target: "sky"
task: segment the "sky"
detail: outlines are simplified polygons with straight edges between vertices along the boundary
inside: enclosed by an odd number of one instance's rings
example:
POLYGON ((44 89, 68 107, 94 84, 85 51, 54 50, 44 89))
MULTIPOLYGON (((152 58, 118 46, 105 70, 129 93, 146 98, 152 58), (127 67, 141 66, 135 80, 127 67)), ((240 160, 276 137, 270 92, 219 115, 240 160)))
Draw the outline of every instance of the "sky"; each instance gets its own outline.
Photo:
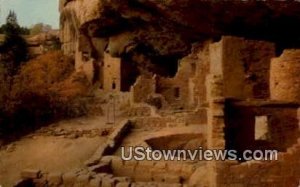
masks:
POLYGON ((17 15, 19 25, 29 27, 35 24, 40 22, 51 25, 53 29, 57 29, 59 26, 59 20, 58 1, 60 0, 0 0, 0 25, 4 24, 6 20, 6 18, 9 12, 9 10, 14 10, 17 15))

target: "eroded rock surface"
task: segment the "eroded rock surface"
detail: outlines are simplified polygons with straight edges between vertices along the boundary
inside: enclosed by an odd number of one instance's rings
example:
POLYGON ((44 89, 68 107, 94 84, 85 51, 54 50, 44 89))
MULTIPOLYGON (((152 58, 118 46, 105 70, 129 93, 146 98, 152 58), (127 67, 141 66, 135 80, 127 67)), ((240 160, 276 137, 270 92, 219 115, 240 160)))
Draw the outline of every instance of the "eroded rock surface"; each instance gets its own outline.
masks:
POLYGON ((208 36, 213 37, 218 37, 225 34, 240 35, 284 42, 282 38, 286 37, 286 43, 297 36, 299 29, 294 27, 300 20, 300 4, 296 1, 288 2, 230 1, 218 2, 220 1, 174 0, 126 0, 122 1, 116 0, 75 0, 71 1, 61 0, 61 21, 63 41, 66 45, 70 42, 75 42, 78 37, 82 34, 90 39, 93 38, 107 38, 108 48, 112 54, 117 55, 131 49, 133 46, 142 45, 149 47, 161 55, 181 54, 187 52, 190 48, 190 44, 194 41, 198 41, 208 36))

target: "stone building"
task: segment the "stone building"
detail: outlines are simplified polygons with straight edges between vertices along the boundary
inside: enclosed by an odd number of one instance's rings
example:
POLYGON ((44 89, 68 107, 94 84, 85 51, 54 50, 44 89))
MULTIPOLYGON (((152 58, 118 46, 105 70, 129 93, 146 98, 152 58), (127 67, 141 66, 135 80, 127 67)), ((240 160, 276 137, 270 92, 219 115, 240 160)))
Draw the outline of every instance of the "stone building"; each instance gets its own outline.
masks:
POLYGON ((110 54, 105 53, 104 56, 103 78, 103 89, 109 91, 111 91, 116 90, 121 91, 121 60, 118 58, 114 58, 110 56, 110 54))

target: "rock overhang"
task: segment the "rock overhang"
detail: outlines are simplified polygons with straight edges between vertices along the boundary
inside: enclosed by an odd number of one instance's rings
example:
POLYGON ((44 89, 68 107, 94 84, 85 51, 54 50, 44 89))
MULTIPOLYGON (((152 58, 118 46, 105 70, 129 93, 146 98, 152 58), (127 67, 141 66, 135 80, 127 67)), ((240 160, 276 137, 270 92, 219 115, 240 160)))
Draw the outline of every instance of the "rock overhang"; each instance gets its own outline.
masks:
POLYGON ((212 39, 216 40, 225 35, 234 35, 252 39, 265 40, 276 43, 279 49, 288 48, 300 47, 300 38, 298 35, 300 28, 296 26, 300 23, 300 2, 296 1, 210 1, 184 0, 87 0, 61 0, 61 23, 67 18, 73 27, 73 32, 78 34, 82 33, 89 38, 103 38, 107 39, 107 45, 109 49, 109 53, 113 56, 119 57, 135 49, 139 46, 147 47, 155 52, 145 55, 152 56, 175 56, 179 59, 191 52, 192 44, 196 42, 201 42, 208 39, 212 39))

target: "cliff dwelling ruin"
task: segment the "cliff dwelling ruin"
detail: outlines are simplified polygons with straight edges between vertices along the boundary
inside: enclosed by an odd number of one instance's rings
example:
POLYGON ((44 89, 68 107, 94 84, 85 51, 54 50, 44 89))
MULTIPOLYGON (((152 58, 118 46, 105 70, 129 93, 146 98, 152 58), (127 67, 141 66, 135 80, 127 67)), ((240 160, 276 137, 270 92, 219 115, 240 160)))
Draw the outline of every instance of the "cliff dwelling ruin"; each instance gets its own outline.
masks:
POLYGON ((37 186, 46 181, 52 186, 115 186, 120 187, 135 186, 197 186, 201 187, 262 186, 298 186, 300 177, 300 57, 300 11, 300 3, 296 1, 221 1, 167 0, 163 1, 149 0, 145 1, 133 0, 60 0, 61 28, 60 32, 63 52, 75 59, 76 71, 83 71, 95 88, 95 92, 107 100, 103 106, 104 116, 119 115, 126 121, 113 124, 114 131, 109 137, 106 143, 100 147, 78 172, 65 173, 45 179, 36 179, 38 171, 26 171, 34 174, 32 182, 37 186), (234 160, 189 161, 125 161, 121 159, 121 146, 128 151, 130 146, 149 147, 154 150, 172 149, 195 150, 199 148, 224 150, 233 149, 240 155, 246 150, 279 150, 278 161, 259 161, 238 159, 234 160))

